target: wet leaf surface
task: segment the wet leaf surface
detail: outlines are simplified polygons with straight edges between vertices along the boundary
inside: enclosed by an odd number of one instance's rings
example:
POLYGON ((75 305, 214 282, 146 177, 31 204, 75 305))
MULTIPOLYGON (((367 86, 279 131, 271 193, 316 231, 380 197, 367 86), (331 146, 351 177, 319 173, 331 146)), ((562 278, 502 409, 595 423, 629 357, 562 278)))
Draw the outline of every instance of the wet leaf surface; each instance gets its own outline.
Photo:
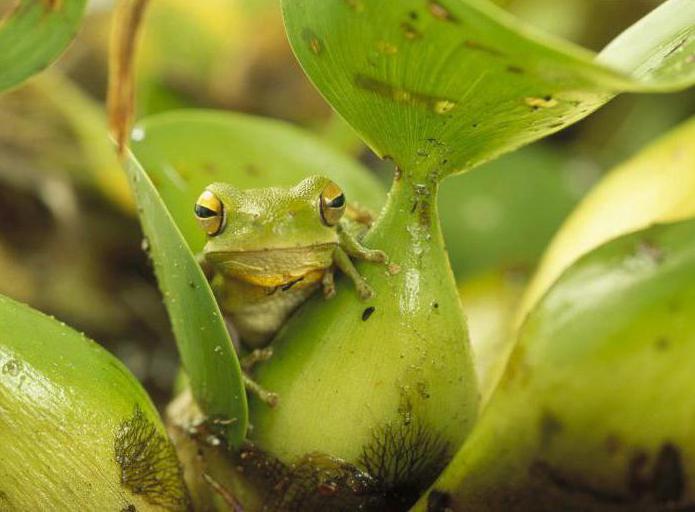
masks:
POLYGON ((145 238, 144 246, 151 256, 157 277, 172 324, 183 366, 189 378, 192 393, 201 409, 211 421, 211 428, 217 426, 231 445, 238 445, 245 437, 247 425, 247 409, 245 389, 242 382, 239 362, 222 317, 212 292, 201 269, 150 179, 135 158, 130 155, 125 165, 134 191, 145 238))

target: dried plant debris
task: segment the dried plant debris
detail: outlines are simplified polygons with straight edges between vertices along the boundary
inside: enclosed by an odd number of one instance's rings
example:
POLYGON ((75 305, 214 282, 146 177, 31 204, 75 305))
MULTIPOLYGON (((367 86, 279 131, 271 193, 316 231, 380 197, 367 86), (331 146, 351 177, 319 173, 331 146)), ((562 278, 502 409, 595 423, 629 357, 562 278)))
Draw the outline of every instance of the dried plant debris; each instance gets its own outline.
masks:
POLYGON ((143 19, 149 0, 121 0, 115 12, 111 37, 109 63, 109 80, 107 102, 110 129, 116 141, 119 154, 124 154, 134 111, 135 95, 135 82, 134 73, 137 45, 143 19))
POLYGON ((188 511, 190 501, 183 479, 182 471, 173 446, 167 437, 158 431, 154 423, 147 419, 137 404, 132 416, 122 422, 116 432, 114 442, 115 460, 120 465, 121 484, 134 494, 142 496, 146 501, 172 511, 188 511))

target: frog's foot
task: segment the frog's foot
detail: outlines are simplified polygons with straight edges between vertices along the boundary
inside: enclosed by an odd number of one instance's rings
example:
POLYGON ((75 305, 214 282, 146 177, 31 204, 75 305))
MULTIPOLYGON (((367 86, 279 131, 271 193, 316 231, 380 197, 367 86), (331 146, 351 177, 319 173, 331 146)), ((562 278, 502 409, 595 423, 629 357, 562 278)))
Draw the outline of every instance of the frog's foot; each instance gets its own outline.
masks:
POLYGON ((381 263, 388 263, 388 256, 384 251, 371 249, 363 249, 363 251, 358 254, 357 257, 370 262, 381 263))
POLYGON ((355 286, 357 290, 359 296, 362 301, 365 301, 370 299, 374 296, 374 292, 372 288, 362 279, 355 281, 355 286))
POLYGON ((241 366, 243 370, 247 372, 253 369, 256 364, 267 361, 272 357, 273 353, 272 347, 267 347, 260 349, 255 349, 241 359, 241 366))
POLYGON ((364 246, 351 234, 340 226, 338 232, 340 241, 340 245, 345 252, 352 258, 379 263, 388 263, 388 258, 385 252, 377 249, 370 249, 364 246))
POLYGON ((242 378, 247 391, 253 394, 270 407, 275 407, 279 401, 279 397, 277 393, 271 392, 262 387, 261 385, 256 382, 244 372, 242 372, 242 378))
POLYGON ((333 269, 328 268, 325 272, 322 279, 323 292, 326 299, 329 299, 335 296, 336 292, 333 269))

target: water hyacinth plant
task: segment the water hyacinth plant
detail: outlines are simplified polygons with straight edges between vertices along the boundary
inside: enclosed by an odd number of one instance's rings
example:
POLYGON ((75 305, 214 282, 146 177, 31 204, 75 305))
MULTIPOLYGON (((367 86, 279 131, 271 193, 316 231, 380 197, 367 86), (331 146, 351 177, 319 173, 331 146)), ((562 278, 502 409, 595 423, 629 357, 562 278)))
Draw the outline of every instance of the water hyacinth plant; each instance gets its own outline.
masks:
MULTIPOLYGON (((102 350, 72 330, 6 298, 0 304, 0 454, 0 510, 84 508, 130 510, 462 510, 685 510, 693 503, 695 459, 688 436, 693 427, 693 407, 687 393, 692 345, 691 282, 695 275, 691 187, 683 186, 692 172, 693 123, 685 123, 609 175, 579 207, 558 234, 519 306, 496 321, 504 324, 473 350, 440 224, 438 193, 451 177, 578 122, 622 92, 675 92, 695 83, 695 6, 691 0, 668 0, 617 37, 598 54, 541 33, 486 0, 282 0, 287 37, 303 69, 324 98, 378 156, 394 168, 389 192, 366 167, 316 137, 287 123, 241 114, 198 109, 174 110, 138 120, 131 131, 134 50, 147 1, 123 0, 114 21, 109 108, 115 137, 178 348, 182 370, 178 392, 166 412, 168 439, 157 412, 133 376, 102 350), (205 233, 196 223, 192 206, 210 183, 227 183, 250 194, 293 187, 308 176, 328 177, 343 190, 348 203, 373 214, 361 245, 386 252, 388 264, 352 260, 374 295, 360 297, 348 276, 338 273, 332 299, 316 292, 291 315, 271 341, 273 356, 252 368, 255 383, 280 397, 274 407, 244 390, 247 352, 227 324, 198 256, 217 229, 205 233), (40 448, 16 440, 29 429, 45 436, 40 448), (18 474, 41 476, 41 493, 31 493, 32 480, 18 474), (57 468, 48 474, 44 459, 53 460, 57 468)), ((33 39, 32 24, 16 28, 36 2, 20 2, 22 6, 0 29, 0 49, 11 36, 46 42, 44 55, 57 56, 67 33, 64 20, 54 28, 62 37, 33 39)), ((0 84, 14 85, 27 75, 28 57, 19 54, 0 70, 0 84)), ((40 2, 46 17, 68 15, 76 2, 40 2)))

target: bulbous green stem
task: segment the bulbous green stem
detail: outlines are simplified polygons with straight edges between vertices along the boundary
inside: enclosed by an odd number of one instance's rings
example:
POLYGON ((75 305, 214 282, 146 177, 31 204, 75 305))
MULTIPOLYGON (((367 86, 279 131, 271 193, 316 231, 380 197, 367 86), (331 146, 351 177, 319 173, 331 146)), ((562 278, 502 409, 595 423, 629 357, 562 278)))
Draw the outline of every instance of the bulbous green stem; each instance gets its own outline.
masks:
POLYGON ((385 250, 390 259, 389 265, 361 261, 355 264, 376 294, 367 302, 360 300, 351 282, 342 275, 337 281, 337 295, 330 301, 316 295, 289 322, 274 342, 275 356, 259 368, 258 382, 279 394, 280 402, 274 410, 251 399, 252 439, 260 449, 292 465, 308 454, 319 453, 348 462, 371 474, 386 490, 406 486, 415 493, 429 484, 465 439, 476 418, 478 394, 464 318, 440 229, 436 204, 437 182, 419 182, 403 174, 395 180, 385 209, 363 242, 368 248, 385 250))

